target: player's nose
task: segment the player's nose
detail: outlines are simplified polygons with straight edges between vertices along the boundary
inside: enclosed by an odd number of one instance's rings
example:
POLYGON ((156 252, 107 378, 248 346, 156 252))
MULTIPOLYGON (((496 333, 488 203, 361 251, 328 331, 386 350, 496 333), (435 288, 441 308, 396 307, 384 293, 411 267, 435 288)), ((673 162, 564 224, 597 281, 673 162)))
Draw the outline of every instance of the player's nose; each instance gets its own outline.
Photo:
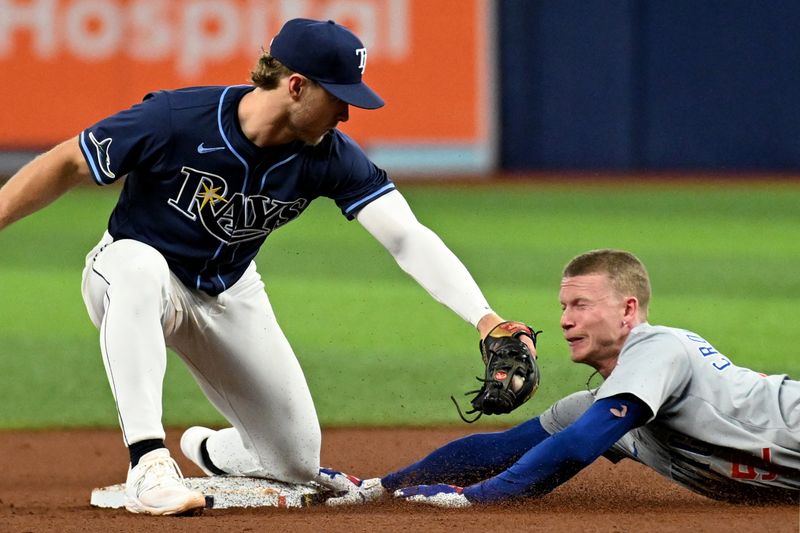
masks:
POLYGON ((349 105, 346 103, 342 102, 343 105, 336 119, 340 122, 347 122, 349 119, 349 105))
POLYGON ((563 310, 561 316, 560 321, 560 325, 562 330, 566 331, 570 329, 574 326, 574 321, 570 317, 567 310, 563 310))

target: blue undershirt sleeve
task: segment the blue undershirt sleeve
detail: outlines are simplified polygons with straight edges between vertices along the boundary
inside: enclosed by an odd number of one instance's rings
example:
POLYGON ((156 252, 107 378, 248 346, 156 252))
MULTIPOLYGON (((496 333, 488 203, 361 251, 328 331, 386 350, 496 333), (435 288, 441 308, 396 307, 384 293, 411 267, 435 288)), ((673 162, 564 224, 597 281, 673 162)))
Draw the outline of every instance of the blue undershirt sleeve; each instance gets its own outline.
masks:
POLYGON ((625 395, 598 400, 579 418, 567 428, 543 440, 528 451, 507 469, 489 479, 466 487, 464 493, 468 500, 478 503, 492 503, 522 497, 534 497, 546 494, 570 478, 605 452, 626 433, 649 419, 650 411, 645 404, 633 396, 625 395))
POLYGON ((550 436, 542 427, 537 417, 505 431, 473 434, 453 441, 437 449, 421 460, 382 478, 382 486, 391 491, 412 485, 442 483, 465 486, 498 474, 512 465, 526 452, 550 436))

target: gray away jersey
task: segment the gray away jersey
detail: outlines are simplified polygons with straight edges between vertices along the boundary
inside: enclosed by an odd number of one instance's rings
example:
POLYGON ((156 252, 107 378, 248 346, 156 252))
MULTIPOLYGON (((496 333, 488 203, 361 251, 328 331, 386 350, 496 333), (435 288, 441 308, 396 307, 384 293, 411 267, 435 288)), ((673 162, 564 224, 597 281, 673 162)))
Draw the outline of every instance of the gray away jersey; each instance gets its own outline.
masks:
POLYGON ((615 448, 695 491, 714 497, 734 497, 741 483, 800 490, 800 383, 784 375, 766 375, 735 365, 703 338, 690 331, 644 323, 633 329, 620 354, 617 366, 597 391, 597 399, 628 393, 637 397, 648 405, 654 415, 645 425, 628 433, 615 448))

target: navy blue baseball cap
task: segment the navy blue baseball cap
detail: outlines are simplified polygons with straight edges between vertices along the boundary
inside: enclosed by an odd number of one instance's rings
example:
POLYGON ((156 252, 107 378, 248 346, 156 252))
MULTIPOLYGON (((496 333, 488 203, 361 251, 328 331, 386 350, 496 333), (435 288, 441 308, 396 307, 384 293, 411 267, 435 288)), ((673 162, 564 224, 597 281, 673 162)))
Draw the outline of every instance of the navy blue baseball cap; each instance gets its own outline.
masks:
POLYGON ((353 106, 366 109, 375 109, 384 106, 384 100, 362 81, 362 75, 366 66, 367 54, 366 48, 356 35, 346 28, 331 20, 325 21, 298 18, 287 21, 270 43, 270 55, 292 70, 318 83, 334 96, 353 106))

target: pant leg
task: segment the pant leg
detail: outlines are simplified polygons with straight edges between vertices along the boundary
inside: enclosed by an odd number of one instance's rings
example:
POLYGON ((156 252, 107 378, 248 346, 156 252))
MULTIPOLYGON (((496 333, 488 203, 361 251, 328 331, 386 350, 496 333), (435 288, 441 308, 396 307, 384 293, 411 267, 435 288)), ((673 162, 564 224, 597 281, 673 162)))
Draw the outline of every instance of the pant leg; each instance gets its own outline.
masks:
POLYGON ((216 432, 207 441, 208 451, 216 466, 231 474, 271 478, 295 482, 310 481, 318 472, 321 437, 316 411, 302 369, 276 319, 255 264, 251 264, 247 272, 233 287, 213 299, 196 291, 185 291, 184 315, 181 327, 168 339, 169 343, 186 363, 207 397, 233 427, 216 432))
POLYGON ((172 289, 170 274, 166 261, 154 248, 134 240, 113 241, 107 233, 99 244, 88 254, 83 276, 82 293, 90 318, 100 331, 100 344, 104 365, 115 402, 125 445, 147 439, 164 439, 165 435, 161 420, 163 380, 166 366, 166 349, 163 331, 174 323, 175 313, 170 296, 172 289))

